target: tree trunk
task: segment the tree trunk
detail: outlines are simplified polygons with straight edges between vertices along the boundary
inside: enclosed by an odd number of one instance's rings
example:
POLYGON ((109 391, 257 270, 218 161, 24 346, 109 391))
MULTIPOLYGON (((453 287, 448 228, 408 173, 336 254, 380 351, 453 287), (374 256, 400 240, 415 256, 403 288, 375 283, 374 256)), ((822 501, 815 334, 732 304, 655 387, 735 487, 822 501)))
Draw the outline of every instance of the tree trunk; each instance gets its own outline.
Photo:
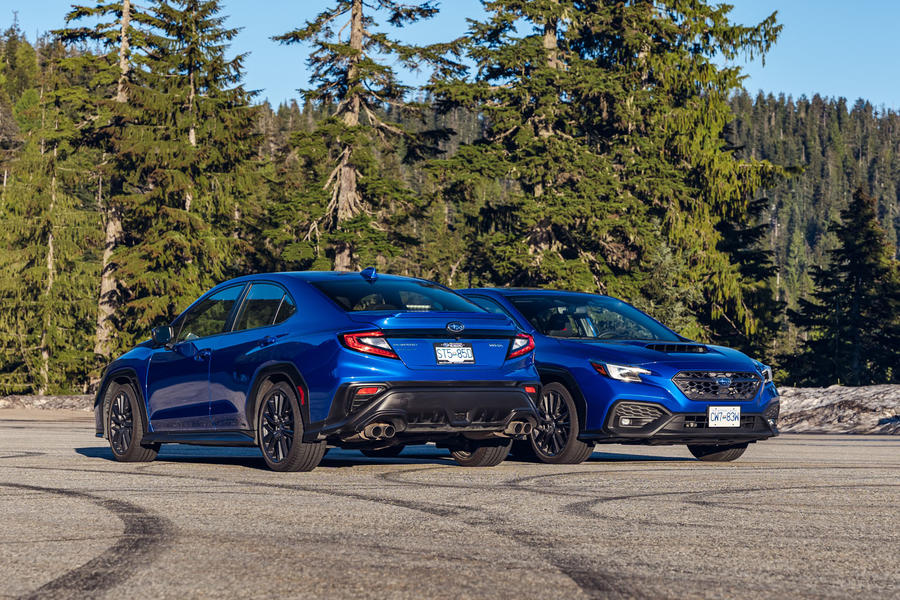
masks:
MULTIPOLYGON (((358 193, 358 176, 357 171, 351 160, 353 147, 348 143, 343 146, 340 159, 333 197, 333 209, 332 226, 339 229, 341 223, 358 215, 361 209, 361 200, 358 193)), ((350 64, 348 68, 349 96, 345 100, 342 118, 347 127, 356 127, 359 123, 362 102, 358 88, 359 82, 359 71, 358 64, 362 56, 363 42, 363 0, 353 0, 351 12, 351 24, 350 45, 355 53, 350 59, 350 64)), ((351 270, 352 248, 350 244, 342 243, 335 247, 334 270, 351 270)))
MULTIPOLYGON (((38 395, 43 395, 47 393, 49 385, 49 374, 50 352, 48 342, 48 335, 51 324, 50 319, 51 314, 49 303, 55 279, 55 242, 53 229, 55 208, 57 199, 56 193, 57 179, 54 165, 54 172, 51 178, 51 200, 48 213, 48 217, 50 225, 47 240, 47 252, 46 257, 47 279, 44 292, 45 300, 43 326, 40 342, 41 365, 40 370, 40 384, 37 390, 38 395)), ((54 147, 54 159, 57 153, 54 147)))
MULTIPOLYGON (((114 316, 118 308, 118 283, 112 258, 123 231, 121 215, 114 205, 108 201, 104 207, 102 200, 102 177, 98 183, 98 201, 99 207, 105 218, 105 238, 101 269, 101 279, 94 353, 103 356, 108 356, 112 350, 111 344, 115 334, 114 316)), ((122 104, 128 103, 127 83, 130 66, 128 57, 129 47, 129 32, 131 13, 131 0, 123 0, 122 5, 119 56, 119 76, 115 101, 122 104)))
POLYGON ((123 0, 122 5, 122 9, 120 39, 120 46, 118 54, 120 71, 117 88, 116 102, 125 103, 128 101, 126 88, 127 76, 130 70, 130 64, 128 59, 129 45, 129 35, 128 31, 130 26, 131 10, 131 4, 130 0, 123 0))
MULTIPOLYGON (((189 66, 189 105, 190 123, 188 136, 188 140, 191 147, 196 147, 196 128, 195 105, 196 93, 195 66, 192 62, 189 66)), ((186 193, 185 202, 185 209, 188 213, 190 211, 193 198, 193 189, 188 189, 186 193)), ((191 14, 194 18, 196 15, 196 10, 191 14)))

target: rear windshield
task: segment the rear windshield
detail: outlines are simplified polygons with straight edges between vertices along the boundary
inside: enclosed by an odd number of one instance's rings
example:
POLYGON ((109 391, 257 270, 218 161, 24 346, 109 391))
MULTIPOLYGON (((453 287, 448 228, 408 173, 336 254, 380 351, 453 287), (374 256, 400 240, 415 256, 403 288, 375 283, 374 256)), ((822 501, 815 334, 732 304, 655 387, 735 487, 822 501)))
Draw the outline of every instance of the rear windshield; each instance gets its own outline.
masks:
POLYGON ((309 282, 348 312, 371 311, 456 312, 484 312, 481 308, 455 293, 437 285, 422 281, 393 279, 381 279, 371 282, 360 279, 344 279, 309 282))

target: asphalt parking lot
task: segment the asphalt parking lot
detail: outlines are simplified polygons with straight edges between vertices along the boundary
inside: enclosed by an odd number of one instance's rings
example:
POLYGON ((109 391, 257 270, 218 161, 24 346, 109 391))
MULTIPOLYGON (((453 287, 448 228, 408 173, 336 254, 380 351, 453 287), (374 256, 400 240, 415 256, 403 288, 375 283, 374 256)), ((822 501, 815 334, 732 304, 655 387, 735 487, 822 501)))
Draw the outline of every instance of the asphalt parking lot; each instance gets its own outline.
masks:
POLYGON ((754 445, 736 464, 697 463, 683 447, 600 446, 586 464, 562 467, 508 461, 490 470, 458 468, 446 452, 427 447, 409 449, 396 459, 372 459, 355 452, 332 449, 315 472, 283 475, 267 471, 256 450, 169 446, 153 464, 115 463, 104 441, 94 437, 90 417, 47 411, 0 411, 0 597, 102 598, 312 597, 411 598, 615 598, 900 597, 900 436, 789 435, 754 445))

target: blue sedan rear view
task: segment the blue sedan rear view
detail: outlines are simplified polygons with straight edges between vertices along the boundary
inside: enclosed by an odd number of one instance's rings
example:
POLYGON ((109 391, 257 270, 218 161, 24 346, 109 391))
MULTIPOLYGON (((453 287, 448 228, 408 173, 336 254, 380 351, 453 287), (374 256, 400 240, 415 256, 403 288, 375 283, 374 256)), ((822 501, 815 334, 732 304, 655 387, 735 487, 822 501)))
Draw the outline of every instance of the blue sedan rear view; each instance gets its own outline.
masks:
POLYGON ((441 285, 418 279, 381 275, 369 268, 361 273, 300 272, 247 276, 219 284, 195 302, 170 325, 153 330, 153 337, 108 365, 95 402, 97 436, 107 436, 114 456, 121 461, 153 461, 162 443, 244 446, 258 445, 269 468, 280 471, 312 470, 320 461, 328 445, 360 449, 369 455, 396 456, 405 445, 433 442, 448 449, 463 466, 493 466, 505 459, 514 438, 524 438, 536 424, 535 406, 541 385, 534 367, 533 340, 504 315, 493 315, 441 285))

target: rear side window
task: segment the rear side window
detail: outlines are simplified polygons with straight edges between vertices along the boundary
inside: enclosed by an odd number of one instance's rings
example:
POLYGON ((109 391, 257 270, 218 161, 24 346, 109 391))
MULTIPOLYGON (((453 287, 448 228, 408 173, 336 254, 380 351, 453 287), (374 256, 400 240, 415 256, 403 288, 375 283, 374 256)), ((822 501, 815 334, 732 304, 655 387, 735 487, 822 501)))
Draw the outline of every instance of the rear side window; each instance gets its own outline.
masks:
POLYGON ((423 281, 395 279, 380 279, 370 282, 363 279, 341 278, 342 279, 309 282, 347 312, 374 311, 452 312, 483 312, 481 308, 453 292, 435 284, 423 281))
POLYGON ((283 288, 275 284, 261 283, 254 283, 249 291, 240 315, 235 326, 235 330, 245 330, 268 326, 281 322, 293 314, 296 310, 294 302, 283 288))

